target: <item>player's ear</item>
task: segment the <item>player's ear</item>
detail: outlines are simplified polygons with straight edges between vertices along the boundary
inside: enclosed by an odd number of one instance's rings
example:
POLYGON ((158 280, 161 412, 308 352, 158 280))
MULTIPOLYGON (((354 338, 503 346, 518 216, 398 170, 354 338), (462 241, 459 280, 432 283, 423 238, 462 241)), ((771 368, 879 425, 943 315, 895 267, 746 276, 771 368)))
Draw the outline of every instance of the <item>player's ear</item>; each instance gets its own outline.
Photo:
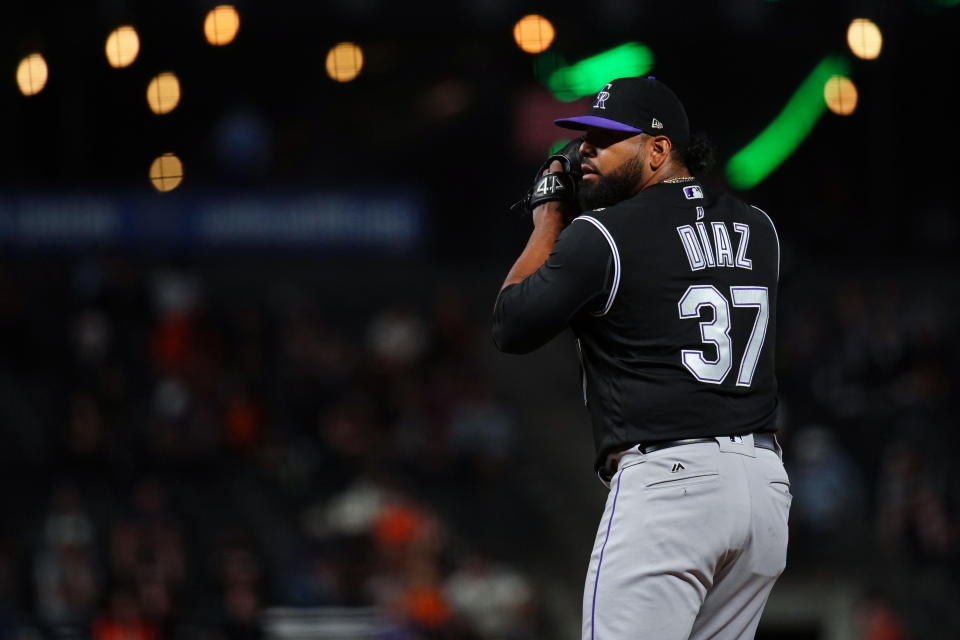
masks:
POLYGON ((648 161, 651 170, 656 171, 668 160, 672 148, 672 144, 669 138, 665 136, 651 136, 646 140, 648 161))

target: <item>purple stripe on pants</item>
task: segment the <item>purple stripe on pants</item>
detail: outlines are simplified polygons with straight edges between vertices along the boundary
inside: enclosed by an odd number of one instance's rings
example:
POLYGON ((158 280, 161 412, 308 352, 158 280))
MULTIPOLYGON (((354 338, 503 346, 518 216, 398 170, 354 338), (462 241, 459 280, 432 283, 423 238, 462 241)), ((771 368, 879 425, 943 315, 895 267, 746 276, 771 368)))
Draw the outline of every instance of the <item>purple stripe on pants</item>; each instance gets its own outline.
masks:
POLYGON ((599 580, 600 570, 602 563, 605 547, 609 539, 616 507, 616 503, 619 492, 622 470, 617 476, 617 485, 612 506, 605 539, 603 543, 598 561, 594 587, 591 611, 591 640, 594 640, 595 618, 595 612, 597 591, 599 580))

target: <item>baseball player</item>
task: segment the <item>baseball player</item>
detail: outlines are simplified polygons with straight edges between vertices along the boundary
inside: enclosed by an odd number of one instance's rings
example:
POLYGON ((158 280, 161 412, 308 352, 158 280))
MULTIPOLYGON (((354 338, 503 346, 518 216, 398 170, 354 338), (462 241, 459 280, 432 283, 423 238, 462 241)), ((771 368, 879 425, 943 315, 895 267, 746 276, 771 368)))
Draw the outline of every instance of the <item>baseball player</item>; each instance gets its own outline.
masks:
POLYGON ((593 426, 596 471, 610 490, 587 571, 583 602, 583 640, 753 639, 768 595, 785 565, 791 493, 774 432, 777 401, 773 357, 780 247, 774 225, 766 213, 731 196, 708 191, 693 175, 707 167, 702 145, 691 139, 686 112, 674 92, 655 78, 615 78, 598 93, 588 115, 557 120, 559 126, 583 131, 585 136, 547 160, 525 200, 535 224, 527 245, 507 276, 495 305, 493 337, 501 351, 529 353, 569 326, 574 331, 581 364, 582 392, 593 426))

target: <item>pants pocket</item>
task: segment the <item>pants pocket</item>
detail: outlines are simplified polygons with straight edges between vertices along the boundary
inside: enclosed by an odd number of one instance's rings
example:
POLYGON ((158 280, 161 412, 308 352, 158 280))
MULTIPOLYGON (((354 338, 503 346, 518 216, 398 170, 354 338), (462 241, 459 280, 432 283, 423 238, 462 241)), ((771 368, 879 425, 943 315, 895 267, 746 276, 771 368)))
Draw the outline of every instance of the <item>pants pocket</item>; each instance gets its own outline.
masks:
POLYGON ((751 570, 758 575, 774 577, 779 576, 785 568, 788 542, 788 517, 792 499, 789 482, 780 480, 767 483, 753 500, 753 516, 751 522, 751 570))
POLYGON ((684 475, 652 482, 646 485, 646 490, 657 490, 688 486, 710 482, 717 479, 719 475, 717 471, 709 472, 710 471, 684 475))
POLYGON ((643 481, 646 490, 653 491, 697 485, 716 481, 720 477, 716 459, 716 446, 707 453, 691 448, 686 451, 681 447, 648 455, 643 470, 643 481))

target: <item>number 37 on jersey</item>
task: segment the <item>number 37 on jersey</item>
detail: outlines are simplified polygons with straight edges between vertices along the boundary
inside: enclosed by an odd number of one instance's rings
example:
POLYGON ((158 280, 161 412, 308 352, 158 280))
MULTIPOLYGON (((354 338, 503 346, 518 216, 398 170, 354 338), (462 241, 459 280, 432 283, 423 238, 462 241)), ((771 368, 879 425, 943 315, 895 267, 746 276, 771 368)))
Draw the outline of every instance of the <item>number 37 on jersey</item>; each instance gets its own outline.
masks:
POLYGON ((716 359, 709 359, 703 350, 685 349, 681 352, 683 366, 698 380, 705 383, 720 384, 726 379, 733 366, 733 344, 730 334, 730 302, 735 307, 747 307, 756 309, 756 316, 739 364, 736 386, 747 387, 751 385, 766 335, 769 317, 769 299, 767 287, 743 286, 729 286, 729 299, 713 285, 691 285, 678 302, 679 318, 684 319, 700 319, 700 333, 702 342, 716 346, 716 359), (708 321, 701 318, 705 307, 712 309, 712 319, 708 321))

